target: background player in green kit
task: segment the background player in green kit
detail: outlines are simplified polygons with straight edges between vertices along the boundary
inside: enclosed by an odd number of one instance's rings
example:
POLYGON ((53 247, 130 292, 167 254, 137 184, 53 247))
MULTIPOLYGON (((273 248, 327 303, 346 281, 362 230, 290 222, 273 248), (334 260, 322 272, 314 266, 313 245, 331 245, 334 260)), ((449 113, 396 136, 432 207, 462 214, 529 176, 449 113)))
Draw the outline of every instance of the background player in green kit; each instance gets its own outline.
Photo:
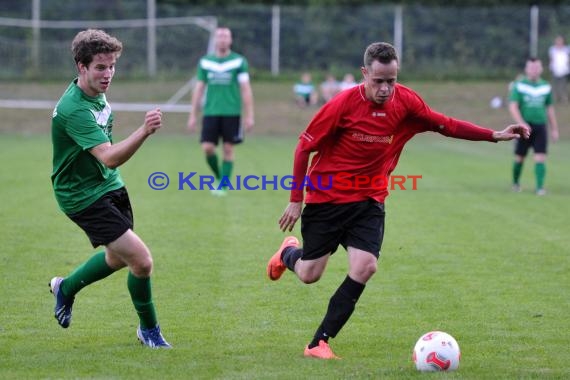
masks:
POLYGON ((77 34, 72 43, 72 50, 79 75, 69 86, 55 107, 52 119, 53 168, 51 177, 56 199, 62 211, 86 232, 94 248, 101 245, 106 249, 95 254, 66 277, 54 277, 50 282, 50 289, 55 297, 55 318, 64 329, 70 326, 75 295, 84 287, 107 276, 124 267, 129 269, 127 282, 128 290, 140 321, 136 336, 144 345, 154 348, 171 348, 161 334, 152 298, 150 278, 153 266, 151 254, 144 242, 133 231, 133 216, 128 194, 117 167, 129 160, 147 138, 162 127, 162 115, 158 109, 147 112, 142 126, 121 142, 113 144, 112 138, 113 114, 105 96, 114 75, 116 62, 122 51, 122 42, 100 30, 85 30, 77 34))
MULTIPOLYGON (((196 130, 197 117, 205 94, 205 101, 203 105, 203 125, 200 141, 208 164, 217 179, 230 178, 233 168, 234 158, 234 145, 243 142, 242 121, 246 131, 250 131, 254 124, 253 97, 249 77, 247 59, 231 50, 232 36, 230 29, 221 26, 215 33, 215 52, 201 58, 197 68, 197 83, 193 91, 191 109, 187 126, 191 132, 196 130), (216 149, 220 136, 223 141, 223 160, 220 168, 216 149), (243 121, 241 119, 243 107, 243 121)), ((225 190, 213 192, 218 195, 225 195, 225 190)))
POLYGON ((520 179, 524 161, 530 146, 534 151, 536 188, 536 195, 545 195, 544 182, 546 171, 545 163, 547 155, 548 127, 550 127, 552 139, 556 141, 559 137, 557 120, 552 100, 552 92, 550 84, 541 78, 543 67, 541 61, 535 58, 528 58, 525 67, 525 76, 513 83, 511 87, 509 110, 511 115, 516 123, 526 125, 531 128, 531 134, 529 140, 517 139, 515 149, 515 157, 513 165, 513 191, 521 192, 520 179))

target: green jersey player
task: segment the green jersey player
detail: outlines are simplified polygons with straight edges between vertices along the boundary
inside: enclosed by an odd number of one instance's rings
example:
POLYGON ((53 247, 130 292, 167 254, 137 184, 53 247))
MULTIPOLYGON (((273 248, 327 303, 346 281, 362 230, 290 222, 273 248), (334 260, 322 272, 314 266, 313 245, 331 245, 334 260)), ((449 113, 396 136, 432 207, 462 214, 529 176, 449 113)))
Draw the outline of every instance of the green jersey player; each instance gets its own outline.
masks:
MULTIPOLYGON (((242 123, 246 131, 250 131, 254 124, 253 98, 248 71, 248 63, 245 57, 231 50, 232 36, 230 29, 220 26, 215 33, 215 52, 201 58, 197 68, 197 82, 193 91, 191 109, 187 127, 192 132, 196 130, 197 118, 200 109, 203 103, 203 122, 200 142, 208 164, 217 179, 222 181, 221 185, 228 181, 232 173, 235 156, 234 145, 241 143, 243 139, 242 123), (221 137, 223 144, 223 159, 220 167, 216 148, 221 137), (243 108, 243 121, 241 119, 243 108)), ((213 194, 218 195, 225 195, 225 185, 218 189, 214 189, 213 194)))
POLYGON ((511 84, 509 110, 511 115, 516 123, 527 125, 532 129, 529 140, 517 139, 515 147, 515 156, 513 166, 513 191, 521 192, 520 180, 523 164, 529 148, 532 147, 534 152, 536 188, 536 195, 545 195, 544 181, 546 173, 546 168, 545 164, 547 155, 548 127, 550 127, 553 142, 558 139, 558 124, 552 100, 552 92, 550 84, 541 78, 543 70, 541 60, 534 58, 528 58, 525 67, 525 76, 511 84))
POLYGON ((122 42, 102 31, 89 29, 78 33, 71 44, 78 75, 69 86, 55 107, 52 119, 53 168, 51 177, 56 199, 62 211, 86 233, 93 247, 104 246, 104 250, 95 254, 66 277, 55 277, 48 283, 55 298, 54 314, 59 324, 65 329, 70 326, 75 295, 85 286, 102 279, 124 267, 128 267, 127 287, 139 318, 138 338, 144 345, 154 348, 171 348, 161 334, 152 297, 150 276, 154 265, 149 249, 137 234, 133 233, 133 216, 128 194, 118 168, 134 154, 147 138, 162 127, 162 116, 160 110, 156 109, 146 113, 143 125, 121 142, 114 144, 112 138, 113 114, 105 96, 114 75, 116 62, 122 51, 122 42))

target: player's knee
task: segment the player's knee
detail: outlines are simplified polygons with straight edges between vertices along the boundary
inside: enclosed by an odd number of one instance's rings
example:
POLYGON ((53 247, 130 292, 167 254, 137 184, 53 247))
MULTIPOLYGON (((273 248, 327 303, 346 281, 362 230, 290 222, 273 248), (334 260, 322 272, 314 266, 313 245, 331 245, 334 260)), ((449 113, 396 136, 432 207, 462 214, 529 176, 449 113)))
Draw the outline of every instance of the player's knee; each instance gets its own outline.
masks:
POLYGON ((302 274, 299 274, 298 276, 301 281, 306 284, 309 284, 317 282, 320 279, 322 274, 320 273, 306 273, 302 274))
POLYGON ((370 262, 366 264, 363 268, 363 275, 368 278, 372 277, 376 272, 377 270, 377 263, 375 260, 374 262, 370 262))
POLYGON ((366 266, 366 273, 368 276, 369 279, 371 277, 376 273, 377 269, 377 262, 375 261, 366 266))
POLYGON ((314 260, 297 260, 295 267, 295 272, 297 276, 303 283, 308 284, 314 283, 318 281, 321 277, 326 267, 326 263, 328 259, 328 256, 320 259, 314 260))
POLYGON ((365 283, 376 273, 377 269, 377 261, 371 261, 359 267, 352 270, 351 277, 355 280, 359 282, 365 283))
POLYGON ((296 272, 298 277, 303 283, 308 284, 314 283, 316 282, 321 278, 322 274, 322 270, 319 270, 319 268, 310 267, 308 268, 301 268, 297 267, 296 272))
POLYGON ((149 254, 141 255, 131 266, 131 270, 135 276, 140 277, 148 277, 152 274, 153 266, 153 261, 152 257, 149 252, 149 254))
POLYGON ((212 155, 214 155, 216 152, 216 147, 214 144, 208 143, 203 143, 202 145, 202 149, 205 154, 209 156, 212 155))
POLYGON ((225 161, 233 161, 234 159, 234 151, 233 146, 224 145, 223 152, 223 156, 225 161))

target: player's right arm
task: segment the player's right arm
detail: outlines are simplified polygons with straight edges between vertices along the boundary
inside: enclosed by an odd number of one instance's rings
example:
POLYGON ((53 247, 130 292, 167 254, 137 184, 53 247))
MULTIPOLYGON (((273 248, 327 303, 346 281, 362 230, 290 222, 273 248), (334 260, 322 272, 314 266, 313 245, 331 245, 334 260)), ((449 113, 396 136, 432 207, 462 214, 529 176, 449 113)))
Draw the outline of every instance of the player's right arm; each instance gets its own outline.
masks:
POLYGON ((303 135, 300 139, 295 152, 293 170, 293 180, 289 203, 279 220, 279 226, 282 231, 292 231, 295 224, 301 215, 304 193, 303 184, 307 171, 310 154, 310 151, 303 148, 303 135))
POLYGON ((294 157, 293 174, 294 179, 290 195, 290 201, 284 212, 279 220, 279 224, 282 231, 291 231, 301 215, 302 206, 304 197, 304 186, 310 159, 311 153, 318 151, 320 145, 329 135, 334 133, 335 129, 339 122, 342 111, 342 100, 330 100, 319 110, 300 137, 296 148, 294 157))
POLYGON ((193 91, 191 102, 191 110, 188 121, 187 127, 190 132, 194 132, 196 129, 198 113, 199 113, 201 102, 204 94, 205 88, 205 82, 201 80, 198 80, 193 91))
POLYGON ((292 231, 295 224, 301 215, 302 206, 302 202, 290 202, 279 220, 280 229, 285 232, 286 231, 292 231))
POLYGON ((524 125, 528 127, 528 123, 524 120, 520 111, 520 106, 521 96, 517 89, 517 83, 515 80, 510 86, 509 100, 508 109, 510 114, 512 118, 515 123, 524 125))
POLYGON ((510 101, 508 106, 509 112, 515 123, 520 124, 527 125, 526 121, 523 118, 519 108, 519 103, 516 101, 510 101))
POLYGON ((118 167, 130 159, 133 155, 143 144, 147 137, 156 132, 162 125, 162 115, 160 109, 156 109, 146 113, 144 124, 136 130, 127 138, 116 144, 112 144, 109 142, 102 143, 90 149, 89 152, 94 156, 102 163, 106 166, 112 169, 118 167))

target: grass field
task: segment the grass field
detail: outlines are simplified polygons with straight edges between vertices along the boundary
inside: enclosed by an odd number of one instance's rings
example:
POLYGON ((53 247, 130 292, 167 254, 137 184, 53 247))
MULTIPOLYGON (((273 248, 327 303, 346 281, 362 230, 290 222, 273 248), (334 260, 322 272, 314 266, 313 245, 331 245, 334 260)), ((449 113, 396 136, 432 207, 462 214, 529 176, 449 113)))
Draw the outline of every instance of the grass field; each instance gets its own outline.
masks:
MULTIPOLYGON (((547 175, 548 196, 534 196, 532 165, 525 166, 522 194, 509 192, 511 144, 474 143, 448 139, 434 134, 419 136, 408 144, 395 175, 422 175, 417 190, 394 190, 388 199, 386 233, 378 272, 368 285, 353 316, 331 346, 344 360, 329 362, 304 359, 301 352, 321 320, 329 298, 346 274, 347 262, 343 249, 334 255, 322 280, 305 286, 288 273, 276 284, 265 278, 265 263, 283 239, 276 223, 289 198, 286 191, 237 191, 224 198, 213 197, 206 191, 178 190, 173 184, 164 191, 152 191, 146 181, 151 173, 161 170, 175 180, 178 172, 208 174, 196 137, 182 134, 186 115, 167 114, 168 125, 120 169, 131 193, 137 233, 146 241, 155 256, 154 297, 164 334, 176 349, 168 351, 145 350, 136 341, 137 320, 126 289, 125 270, 83 290, 76 298, 72 327, 63 331, 52 317, 53 301, 46 284, 53 275, 65 275, 93 253, 85 235, 57 209, 50 185, 51 145, 48 134, 50 112, 1 110, 0 157, 4 164, 1 178, 0 239, 4 245, 0 253, 0 379, 62 378, 119 379, 153 378, 174 379, 412 379, 426 378, 469 379, 570 379, 568 359, 570 272, 568 216, 570 212, 570 139, 552 145, 547 175), (436 328, 453 334, 462 348, 462 362, 457 372, 446 374, 418 374, 411 363, 411 351, 419 335, 436 328)), ((282 175, 289 174, 296 137, 313 110, 296 111, 283 87, 262 84, 256 87, 258 132, 239 148, 235 174, 282 175)), ((414 88, 423 89, 434 108, 498 128, 509 120, 505 110, 488 110, 486 96, 502 88, 495 84, 464 86, 453 84, 419 84, 414 88)), ((117 122, 129 127, 143 119, 139 114, 117 114, 117 122)), ((61 88, 61 84, 37 94, 49 98, 61 88)), ((118 98, 129 92, 127 84, 113 88, 118 98)), ((559 122, 564 129, 569 119, 561 109, 559 122)))

